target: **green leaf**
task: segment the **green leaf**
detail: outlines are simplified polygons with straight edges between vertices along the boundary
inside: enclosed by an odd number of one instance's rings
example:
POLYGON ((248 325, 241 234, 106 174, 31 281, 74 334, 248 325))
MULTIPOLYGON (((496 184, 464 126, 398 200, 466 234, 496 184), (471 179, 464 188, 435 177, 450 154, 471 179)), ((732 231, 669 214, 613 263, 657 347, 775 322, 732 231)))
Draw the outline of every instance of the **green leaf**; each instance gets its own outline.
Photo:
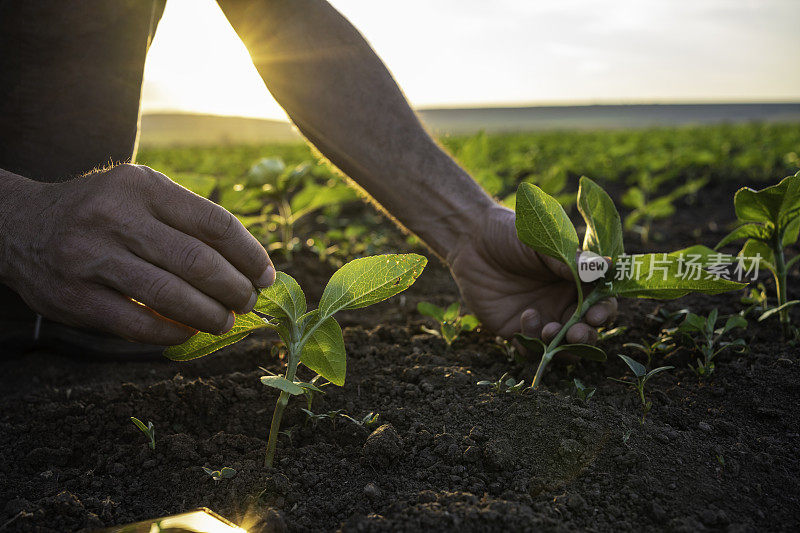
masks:
POLYGON ((654 369, 650 371, 644 376, 644 380, 645 382, 657 374, 668 370, 674 369, 674 367, 672 366, 666 366, 662 367, 659 367, 654 369))
POLYGON ((750 259, 760 258, 760 266, 774 272, 775 270, 775 257, 773 252, 769 245, 761 241, 750 239, 745 242, 743 249, 739 252, 739 256, 750 259))
POLYGON ((800 304, 800 300, 790 300, 779 306, 770 309, 766 311, 759 316, 758 321, 759 322, 763 321, 775 315, 779 314, 782 310, 787 309, 795 305, 800 304))
POLYGON ((444 321, 444 309, 437 306, 428 302, 418 302, 417 309, 420 314, 433 318, 440 323, 444 321))
POLYGON ((460 311, 460 302, 454 302, 447 308, 444 314, 444 321, 454 321, 458 318, 460 311))
POLYGON ((223 467, 220 471, 220 477, 225 478, 231 478, 235 476, 237 472, 235 469, 228 467, 223 467))
POLYGON ((306 301, 304 293, 298 283, 289 275, 279 271, 276 275, 275 282, 269 287, 261 290, 254 310, 279 319, 286 319, 291 323, 297 323, 299 318, 306 312, 306 301))
POLYGON ((358 197, 354 190, 341 183, 337 182, 333 187, 314 184, 307 185, 291 198, 290 207, 296 218, 320 208, 332 205, 336 205, 351 201, 357 200, 358 197))
POLYGON ((461 326, 464 331, 471 331, 475 329, 480 323, 478 319, 475 315, 467 314, 469 315, 464 315, 461 319, 461 326))
POLYGON ((520 333, 514 335, 515 340, 527 351, 526 355, 529 357, 537 357, 542 355, 546 350, 546 345, 539 339, 526 336, 520 333))
POLYGON ((785 247, 789 246, 795 243, 800 235, 800 216, 791 220, 785 227, 782 242, 782 246, 785 247))
POLYGON ((726 236, 715 246, 715 250, 731 242, 742 239, 749 239, 751 238, 763 241, 770 240, 772 232, 761 224, 757 223, 748 223, 750 224, 745 224, 735 229, 726 236))
POLYGON ((792 176, 787 177, 777 184, 758 191, 746 187, 738 190, 734 198, 734 204, 737 217, 742 221, 765 222, 770 222, 779 227, 784 226, 800 214, 800 172, 792 176))
POLYGON ((644 193, 639 187, 631 187, 622 195, 622 203, 627 207, 636 209, 640 209, 644 207, 646 203, 646 198, 644 193))
POLYGON ((187 361, 208 355, 224 347, 239 341, 255 330, 274 326, 269 324, 266 320, 253 313, 236 315, 233 328, 227 333, 218 336, 203 332, 199 332, 182 344, 166 348, 163 356, 176 361, 187 361))
POLYGON ((621 354, 617 354, 627 365, 633 372, 636 377, 639 378, 644 377, 646 373, 646 367, 628 356, 621 354))
POLYGON ((190 190, 196 194, 205 198, 209 197, 217 184, 217 180, 215 177, 201 174, 188 174, 182 173, 176 176, 173 174, 172 179, 178 184, 190 190))
POLYGON ((332 317, 327 317, 319 324, 305 343, 302 349, 300 362, 332 383, 340 386, 344 385, 346 373, 346 355, 342 331, 336 320, 332 317))
POLYGON ((560 260, 569 266, 576 273, 576 254, 579 245, 576 231, 569 218, 560 204, 552 197, 543 192, 539 187, 526 183, 521 183, 518 189, 516 203, 516 218, 515 222, 518 238, 527 245, 538 252, 560 260))
POLYGON ((723 334, 728 332, 733 329, 738 328, 747 328, 748 324, 747 320, 740 315, 731 315, 726 321, 721 333, 723 334))
POLYGON ((441 327, 441 331, 442 337, 448 345, 451 345, 453 341, 457 338, 461 330, 461 328, 449 322, 444 322, 441 327))
POLYGON ((721 279, 704 279, 710 275, 699 264, 695 267, 687 264, 686 260, 682 261, 678 255, 660 253, 662 254, 646 254, 623 256, 618 257, 614 266, 616 271, 609 290, 614 295, 630 298, 674 299, 690 293, 716 294, 742 288, 747 284, 721 279))
POLYGON ((427 262, 425 257, 415 254, 391 254, 366 257, 351 261, 334 273, 324 290, 318 307, 321 317, 328 317, 340 310, 361 308, 380 302, 404 290, 413 284, 422 272, 427 262))
POLYGON ((704 332, 706 329, 707 319, 696 314, 692 313, 688 313, 682 323, 678 327, 680 331, 689 332, 704 332))
POLYGON ((281 376, 275 376, 261 376, 260 381, 266 386, 275 388, 293 395, 300 395, 304 393, 304 389, 299 385, 281 376))
POLYGON ((577 202, 578 209, 585 221, 587 226, 582 249, 592 251, 600 255, 614 258, 623 253, 623 240, 622 227, 619 214, 612 200, 606 192, 592 180, 584 176, 580 180, 577 202))
POLYGON ((565 351, 591 361, 604 362, 607 358, 606 353, 598 347, 586 344, 563 344, 555 348, 552 352, 554 354, 565 351))

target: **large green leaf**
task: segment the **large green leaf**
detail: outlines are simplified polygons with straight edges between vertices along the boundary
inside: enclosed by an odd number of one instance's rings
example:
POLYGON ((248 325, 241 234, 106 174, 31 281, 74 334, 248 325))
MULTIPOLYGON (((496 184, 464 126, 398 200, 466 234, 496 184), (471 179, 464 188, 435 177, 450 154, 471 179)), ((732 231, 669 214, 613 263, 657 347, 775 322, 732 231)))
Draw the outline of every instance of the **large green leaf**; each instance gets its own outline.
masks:
POLYGON ((783 226, 787 224, 800 213, 800 172, 792 176, 787 177, 777 184, 758 191, 746 187, 738 190, 734 198, 734 204, 737 217, 742 221, 765 222, 771 222, 777 226, 783 226))
POLYGON ((744 284, 722 279, 705 279, 709 273, 702 269, 702 261, 698 262, 698 267, 690 266, 674 254, 645 254, 619 257, 615 265, 616 272, 612 281, 610 290, 612 294, 630 298, 674 299, 693 292, 708 294, 714 294, 742 288, 744 284))
POLYGON ((586 344, 563 344, 556 347, 551 353, 555 354, 561 352, 568 352, 572 354, 588 360, 600 362, 605 362, 607 359, 606 353, 601 349, 595 346, 586 344))
POLYGON ((543 192, 539 187, 526 183, 521 183, 518 189, 516 203, 516 219, 515 223, 518 237, 521 241, 536 251, 562 261, 571 267, 572 271, 576 272, 576 254, 579 245, 576 231, 569 218, 560 204, 552 197, 543 192))
POLYGON ((578 209, 586 222, 587 226, 582 249, 592 251, 602 256, 607 256, 613 258, 623 253, 623 236, 620 216, 612 200, 604 190, 590 179, 584 176, 580 180, 577 202, 578 209))
POLYGON ((321 317, 330 316, 342 309, 355 309, 375 304, 401 292, 413 284, 422 272, 427 262, 425 257, 415 254, 391 254, 366 257, 351 261, 334 273, 324 290, 318 307, 321 317))
POLYGON ((298 319, 306 312, 306 300, 303 291, 297 282, 289 275, 279 271, 276 275, 275 281, 271 286, 261 290, 254 310, 276 318, 286 319, 292 323, 297 323, 298 319))
POLYGON ((731 263, 735 260, 734 255, 722 253, 716 250, 703 245, 695 245, 669 253, 680 261, 691 261, 695 264, 698 264, 705 268, 711 265, 722 263, 731 263))
MULTIPOLYGON (((328 317, 319 324, 303 346, 300 359, 303 364, 335 385, 341 386, 345 383, 346 367, 346 353, 341 328, 333 317, 328 317)), ((314 317, 308 322, 315 322, 314 317)))
POLYGON ((167 358, 177 361, 184 361, 194 359, 208 355, 224 347, 239 341, 255 330, 270 327, 266 320, 253 313, 236 315, 234 326, 229 332, 218 336, 203 332, 199 332, 182 344, 166 348, 164 354, 167 358))
POLYGON ((333 187, 314 184, 307 185, 291 198, 290 207, 296 218, 312 211, 326 206, 340 204, 345 202, 357 200, 358 197, 354 190, 339 182, 333 187))
POLYGON ((715 247, 716 250, 731 242, 742 239, 747 239, 751 238, 764 241, 768 240, 772 233, 763 225, 759 223, 749 223, 738 227, 725 236, 715 247))
POLYGON ((774 272, 775 270, 775 257, 773 252, 769 245, 761 241, 753 239, 748 239, 739 253, 742 258, 753 259, 758 258, 760 266, 774 272))

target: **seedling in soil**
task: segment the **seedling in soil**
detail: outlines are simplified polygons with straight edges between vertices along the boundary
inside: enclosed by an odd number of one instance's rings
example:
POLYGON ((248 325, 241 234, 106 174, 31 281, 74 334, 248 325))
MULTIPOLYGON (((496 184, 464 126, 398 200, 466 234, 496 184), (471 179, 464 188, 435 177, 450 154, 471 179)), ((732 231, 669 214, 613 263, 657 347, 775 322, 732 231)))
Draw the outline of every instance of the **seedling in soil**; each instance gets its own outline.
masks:
POLYGON ((505 373, 496 381, 483 380, 476 383, 479 386, 490 386, 495 393, 515 393, 517 394, 522 392, 524 388, 524 380, 518 382, 507 373, 505 373))
POLYGON ((621 335, 628 329, 626 326, 620 326, 609 329, 607 328, 598 328, 598 344, 621 335))
POLYGON ((229 479, 235 476, 237 472, 235 469, 228 467, 224 467, 220 470, 213 470, 203 466, 203 470, 217 483, 224 479, 229 479))
POLYGON ((374 427, 378 425, 380 416, 379 413, 370 412, 366 415, 360 420, 358 420, 346 414, 341 414, 342 417, 349 420, 357 425, 368 429, 374 427))
POLYGON ((744 317, 748 317, 752 312, 760 316, 769 309, 767 289, 763 283, 758 283, 755 288, 749 288, 748 293, 740 298, 740 303, 746 306, 739 314, 744 317))
POLYGON ((575 377, 573 381, 576 389, 576 395, 579 400, 587 405, 596 392, 596 388, 587 388, 581 381, 575 377))
POLYGON ((673 322, 689 313, 689 310, 685 308, 673 312, 661 307, 657 311, 650 315, 647 315, 647 317, 657 322, 665 325, 673 322))
POLYGON ((149 441, 149 446, 153 451, 155 448, 154 425, 150 420, 146 426, 142 421, 135 417, 130 417, 131 421, 142 431, 149 441))
POLYGON ((787 177, 777 184, 758 191, 746 187, 738 190, 734 197, 734 205, 737 218, 743 224, 726 236, 717 245, 716 249, 734 241, 746 239, 739 255, 744 258, 757 261, 759 265, 772 273, 775 281, 778 305, 759 316, 759 322, 775 315, 779 316, 784 336, 790 332, 789 307, 798 304, 800 300, 787 301, 787 274, 800 258, 799 254, 787 262, 783 249, 797 242, 800 231, 800 171, 793 176, 787 177))
POLYGON ((696 350, 701 352, 703 359, 698 358, 696 367, 689 365, 699 377, 706 377, 714 372, 715 366, 714 358, 722 351, 730 348, 744 351, 747 347, 746 342, 741 337, 731 341, 722 341, 723 337, 732 330, 738 328, 746 328, 748 324, 746 319, 739 315, 730 315, 722 327, 717 328, 718 310, 714 308, 707 317, 689 313, 677 329, 678 333, 683 333, 693 344, 696 350))
POLYGON ((648 344, 643 339, 641 343, 627 343, 623 344, 623 347, 632 348, 644 354, 647 359, 645 367, 650 367, 653 355, 662 354, 669 355, 676 347, 675 343, 672 341, 672 337, 667 333, 663 333, 653 342, 648 344))
POLYGON ((310 421, 314 427, 321 421, 326 419, 330 419, 335 429, 335 423, 336 419, 342 411, 342 409, 336 410, 332 410, 325 413, 316 413, 304 408, 300 410, 306 414, 306 421, 310 421))
POLYGON ((273 464, 282 417, 290 396, 305 395, 307 390, 319 389, 312 384, 296 380, 296 373, 301 363, 335 385, 344 386, 346 369, 346 355, 342 330, 332 315, 342 310, 362 308, 382 301, 401 292, 413 284, 421 273, 427 261, 424 257, 414 254, 397 254, 361 258, 350 262, 334 273, 324 290, 317 310, 307 311, 305 295, 297 282, 287 274, 278 271, 274 284, 260 293, 254 312, 238 315, 232 329, 225 334, 218 336, 200 332, 186 342, 165 350, 165 356, 171 359, 183 361, 205 356, 242 339, 255 330, 269 328, 276 331, 288 349, 286 376, 262 376, 261 383, 280 391, 271 424, 265 462, 268 467, 273 464))
POLYGON ((629 381, 622 379, 608 378, 618 382, 633 386, 637 391, 642 404, 642 414, 641 423, 644 423, 645 418, 652 408, 652 401, 646 399, 644 389, 647 381, 657 374, 675 368, 671 366, 658 367, 649 371, 645 366, 631 358, 622 354, 617 354, 624 361, 634 374, 635 380, 629 381))
POLYGON ((696 276, 686 276, 682 269, 681 252, 626 255, 623 248, 623 234, 619 215, 611 199, 602 188, 586 177, 581 177, 578 195, 578 209, 585 221, 587 227, 581 252, 576 230, 564 210, 556 200, 534 185, 523 183, 519 186, 516 203, 516 224, 518 239, 539 253, 558 259, 569 267, 574 281, 577 298, 576 310, 549 344, 519 335, 518 339, 533 356, 540 356, 541 360, 532 385, 534 389, 540 385, 547 365, 557 353, 564 351, 595 361, 606 361, 606 355, 599 347, 583 344, 561 344, 568 329, 581 320, 590 307, 603 299, 610 297, 672 299, 694 292, 712 294, 743 288, 743 284, 712 276, 696 276), (608 269, 604 256, 613 259, 614 269, 608 269), (589 294, 584 294, 584 282, 590 286, 589 294))
POLYGON ((458 337, 462 331, 472 331, 480 324, 476 316, 470 314, 460 315, 460 302, 455 302, 446 309, 444 309, 428 302, 419 302, 417 308, 419 313, 432 318, 438 322, 440 326, 440 330, 438 331, 422 326, 423 331, 440 337, 450 346, 458 337))

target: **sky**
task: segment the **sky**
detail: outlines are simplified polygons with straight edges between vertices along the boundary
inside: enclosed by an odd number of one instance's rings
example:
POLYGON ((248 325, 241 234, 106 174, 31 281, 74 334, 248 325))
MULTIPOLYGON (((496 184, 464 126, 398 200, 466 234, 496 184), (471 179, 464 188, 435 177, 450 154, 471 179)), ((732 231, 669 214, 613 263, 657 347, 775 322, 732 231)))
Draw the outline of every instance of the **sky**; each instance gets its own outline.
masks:
MULTIPOLYGON (((334 0, 330 2, 361 31, 388 67, 415 107, 456 107, 585 103, 756 101, 800 101, 800 0, 334 0)), ((214 0, 169 0, 146 62, 142 111, 179 111, 283 119, 287 116, 269 94, 243 46, 214 0)))

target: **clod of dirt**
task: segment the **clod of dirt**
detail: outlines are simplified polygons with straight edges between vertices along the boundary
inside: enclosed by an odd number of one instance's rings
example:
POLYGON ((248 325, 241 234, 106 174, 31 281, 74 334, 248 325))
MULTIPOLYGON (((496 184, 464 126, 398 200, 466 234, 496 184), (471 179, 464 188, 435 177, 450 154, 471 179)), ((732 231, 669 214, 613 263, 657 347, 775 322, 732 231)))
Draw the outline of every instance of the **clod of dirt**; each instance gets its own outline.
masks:
POLYGON ((384 424, 379 427, 370 434, 363 447, 363 455, 370 462, 378 464, 390 464, 396 460, 402 453, 402 441, 394 428, 391 424, 384 424))

